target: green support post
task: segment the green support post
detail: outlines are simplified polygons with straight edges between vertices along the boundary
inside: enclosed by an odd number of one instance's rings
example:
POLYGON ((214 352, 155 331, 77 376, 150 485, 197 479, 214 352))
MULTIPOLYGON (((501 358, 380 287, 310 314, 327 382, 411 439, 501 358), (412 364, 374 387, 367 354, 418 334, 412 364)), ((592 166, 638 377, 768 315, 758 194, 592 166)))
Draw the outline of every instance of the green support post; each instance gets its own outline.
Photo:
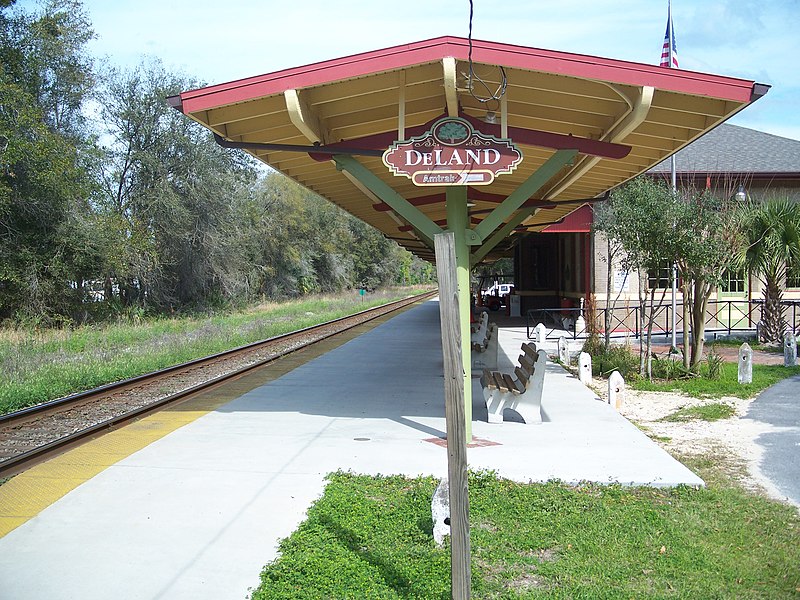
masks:
POLYGON ((338 169, 348 172, 390 207, 418 231, 423 237, 423 241, 432 249, 435 235, 442 233, 442 229, 416 207, 410 203, 376 175, 351 156, 347 155, 334 155, 333 159, 338 169))
POLYGON ((572 162, 577 154, 577 150, 562 150, 557 151, 536 171, 475 227, 474 233, 482 240, 486 240, 489 235, 499 227, 535 193, 566 165, 572 162))
POLYGON ((461 322, 460 326, 463 364, 464 372, 464 390, 466 438, 468 444, 472 439, 472 394, 471 361, 470 302, 470 249, 467 236, 468 231, 467 186, 447 187, 446 198, 447 228, 455 234, 455 244, 459 308, 461 322))

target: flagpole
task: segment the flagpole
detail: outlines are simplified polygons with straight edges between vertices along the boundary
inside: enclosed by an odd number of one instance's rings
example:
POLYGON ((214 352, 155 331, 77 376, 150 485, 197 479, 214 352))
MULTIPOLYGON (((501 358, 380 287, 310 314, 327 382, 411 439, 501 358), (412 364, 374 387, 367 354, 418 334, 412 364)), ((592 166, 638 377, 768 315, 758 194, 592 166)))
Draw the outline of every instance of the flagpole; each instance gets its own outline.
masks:
MULTIPOLYGON (((677 349, 677 320, 676 315, 677 305, 676 301, 677 291, 677 270, 676 265, 673 261, 672 270, 672 296, 671 294, 672 310, 671 349, 677 349)), ((668 13, 669 61, 669 68, 673 68, 674 33, 671 12, 671 0, 668 0, 668 13)), ((670 158, 671 172, 671 181, 673 194, 677 194, 676 165, 675 155, 674 152, 670 158)))

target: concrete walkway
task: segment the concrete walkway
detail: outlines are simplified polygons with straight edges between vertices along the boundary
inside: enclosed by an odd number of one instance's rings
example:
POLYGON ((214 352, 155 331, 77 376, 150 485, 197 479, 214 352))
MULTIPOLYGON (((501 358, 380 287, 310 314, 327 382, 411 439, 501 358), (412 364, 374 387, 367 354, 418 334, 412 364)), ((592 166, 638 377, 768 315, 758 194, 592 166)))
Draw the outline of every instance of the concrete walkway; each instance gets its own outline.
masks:
POLYGON ((800 375, 783 380, 760 393, 749 408, 746 418, 770 424, 777 429, 761 435, 755 441, 765 449, 760 468, 763 473, 789 501, 800 507, 800 375))
MULTIPOLYGON (((241 599, 257 584, 261 566, 275 558, 278 540, 290 534, 303 518, 307 508, 323 491, 325 474, 340 469, 369 474, 446 475, 446 449, 433 442, 444 435, 442 362, 437 303, 433 300, 408 311, 271 382, 257 387, 100 472, 0 540, 0 597, 12 599, 241 599)), ((478 380, 473 381, 474 436, 494 443, 467 451, 471 469, 495 469, 500 475, 521 481, 542 481, 554 478, 569 482, 584 480, 659 485, 703 485, 700 480, 561 368, 548 364, 543 405, 546 422, 536 426, 517 423, 488 424, 478 380)), ((511 330, 500 335, 507 365, 516 359, 520 343, 526 339, 511 330)))

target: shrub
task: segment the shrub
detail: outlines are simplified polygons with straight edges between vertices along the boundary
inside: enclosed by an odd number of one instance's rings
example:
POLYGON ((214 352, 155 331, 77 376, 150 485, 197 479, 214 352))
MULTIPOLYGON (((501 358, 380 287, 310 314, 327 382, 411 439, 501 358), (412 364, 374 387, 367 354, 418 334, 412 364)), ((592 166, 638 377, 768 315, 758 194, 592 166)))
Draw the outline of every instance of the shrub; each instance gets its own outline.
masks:
POLYGON ((714 380, 719 380, 721 376, 722 365, 724 361, 721 355, 716 352, 716 348, 712 346, 706 358, 707 366, 707 378, 714 380))
POLYGON ((582 351, 587 353, 594 358, 599 356, 606 351, 602 339, 595 333, 591 333, 586 339, 582 348, 582 351))
POLYGON ((616 369, 626 380, 638 378, 638 358, 631 350, 629 346, 611 346, 606 350, 604 350, 596 356, 592 356, 593 374, 603 376, 607 376, 616 369))
POLYGON ((684 366, 681 358, 672 355, 664 358, 655 357, 652 363, 652 377, 659 379, 671 380, 683 378, 689 375, 689 371, 684 366))

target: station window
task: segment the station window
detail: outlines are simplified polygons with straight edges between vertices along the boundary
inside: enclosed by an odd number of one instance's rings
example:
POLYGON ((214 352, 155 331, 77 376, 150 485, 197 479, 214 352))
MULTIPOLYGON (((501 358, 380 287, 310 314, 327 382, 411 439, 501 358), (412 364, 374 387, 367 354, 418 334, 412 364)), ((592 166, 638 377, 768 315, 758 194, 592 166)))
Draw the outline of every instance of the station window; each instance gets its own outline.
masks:
POLYGON ((658 268, 648 270, 648 285, 650 289, 670 289, 672 286, 672 264, 666 261, 659 264, 658 268))
POLYGON ((740 270, 726 270, 723 274, 723 280, 720 286, 720 291, 726 293, 744 293, 746 290, 746 279, 744 269, 740 270))

